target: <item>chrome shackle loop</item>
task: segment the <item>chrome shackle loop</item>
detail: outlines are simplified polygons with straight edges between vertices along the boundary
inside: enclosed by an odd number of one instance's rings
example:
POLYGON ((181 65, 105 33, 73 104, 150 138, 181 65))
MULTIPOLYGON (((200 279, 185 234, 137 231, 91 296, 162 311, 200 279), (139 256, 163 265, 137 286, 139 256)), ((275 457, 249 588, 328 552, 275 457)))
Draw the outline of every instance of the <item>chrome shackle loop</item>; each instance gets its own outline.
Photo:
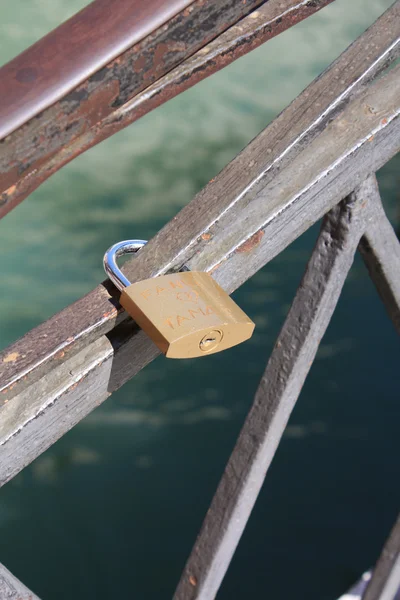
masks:
POLYGON ((147 240, 133 239, 135 240, 127 240, 119 242, 110 247, 106 252, 103 259, 103 263, 104 269, 107 275, 117 288, 121 291, 125 288, 131 285, 131 283, 124 275, 117 264, 117 259, 122 256, 129 253, 135 253, 147 243, 147 240))

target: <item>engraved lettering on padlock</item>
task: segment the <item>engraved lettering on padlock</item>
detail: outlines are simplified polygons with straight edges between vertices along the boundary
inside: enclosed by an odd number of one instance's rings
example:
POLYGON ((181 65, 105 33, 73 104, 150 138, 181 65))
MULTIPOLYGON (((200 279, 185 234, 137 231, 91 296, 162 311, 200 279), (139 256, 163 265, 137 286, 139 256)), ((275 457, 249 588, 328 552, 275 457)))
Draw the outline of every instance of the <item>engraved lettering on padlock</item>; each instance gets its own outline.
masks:
POLYGON ((120 302, 139 325, 168 357, 177 358, 202 356, 226 349, 250 338, 254 329, 254 324, 208 273, 186 272, 161 276, 156 278, 135 283, 122 291, 120 302), (183 289, 176 293, 177 284, 183 289))
POLYGON ((191 291, 182 292, 178 292, 176 295, 176 299, 183 302, 188 301, 186 302, 191 302, 197 304, 198 302, 199 297, 199 293, 195 290, 189 290, 191 291))
POLYGON ((114 257, 124 253, 123 244, 135 249, 138 241, 132 240, 117 244, 106 253, 105 260, 106 271, 122 292, 120 303, 167 357, 174 358, 191 358, 213 353, 229 348, 250 338, 255 325, 208 273, 188 271, 165 275, 130 284, 116 266, 114 257))
MULTIPOLYGON (((163 289, 161 286, 157 285, 155 289, 147 289, 141 292, 143 297, 148 301, 155 293, 158 298, 163 292, 175 292, 175 288, 182 289, 185 287, 185 283, 179 280, 175 282, 169 282, 169 287, 163 289)), ((149 280, 152 281, 154 280, 149 280)))

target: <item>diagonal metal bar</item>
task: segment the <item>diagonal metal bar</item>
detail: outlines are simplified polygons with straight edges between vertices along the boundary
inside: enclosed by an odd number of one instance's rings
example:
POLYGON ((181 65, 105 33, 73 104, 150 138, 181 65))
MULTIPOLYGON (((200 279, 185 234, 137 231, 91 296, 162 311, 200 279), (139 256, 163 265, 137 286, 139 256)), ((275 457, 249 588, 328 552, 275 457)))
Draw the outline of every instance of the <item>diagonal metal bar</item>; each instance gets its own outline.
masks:
MULTIPOLYGON (((377 171, 400 147, 400 64, 346 103, 341 100, 332 121, 327 114, 323 125, 319 119, 322 99, 329 95, 330 106, 334 105, 330 82, 336 83, 335 76, 329 71, 292 104, 233 161, 126 266, 126 273, 133 282, 180 268, 185 264, 191 269, 209 272, 229 292, 233 291, 344 198, 372 172, 377 171)), ((0 355, 0 485, 4 484, 158 355, 154 344, 121 312, 112 285, 98 288, 28 334, 0 355)), ((335 69, 348 64, 349 56, 345 52, 335 69)))
POLYGON ((371 201, 371 214, 367 228, 359 244, 359 249, 378 292, 398 332, 400 333, 400 243, 383 209, 376 178, 374 176, 374 189, 371 201))
POLYGON ((7 569, 0 563, 0 600, 39 600, 39 598, 34 594, 24 585, 7 569))
POLYGON ((315 356, 321 339, 329 323, 335 308, 365 225, 367 199, 371 192, 371 182, 369 178, 345 200, 331 210, 324 219, 319 237, 292 305, 261 380, 252 406, 221 480, 175 594, 174 600, 210 600, 215 597, 243 532, 285 428, 315 356))
POLYGON ((370 581, 362 597, 362 600, 393 600, 398 592, 400 585, 400 516, 399 516, 385 544, 380 557, 375 567, 370 581))

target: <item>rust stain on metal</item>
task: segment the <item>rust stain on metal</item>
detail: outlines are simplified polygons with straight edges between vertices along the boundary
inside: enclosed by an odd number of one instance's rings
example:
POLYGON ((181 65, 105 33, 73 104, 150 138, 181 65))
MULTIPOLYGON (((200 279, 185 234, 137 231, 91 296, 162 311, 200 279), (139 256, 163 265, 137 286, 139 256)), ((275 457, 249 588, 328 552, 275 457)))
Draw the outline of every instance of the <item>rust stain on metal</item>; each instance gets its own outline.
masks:
POLYGON ((6 194, 9 196, 15 193, 16 189, 16 185, 13 185, 5 191, 5 195, 6 194))
POLYGON ((107 319, 113 316, 117 316, 120 311, 116 310, 118 309, 114 307, 113 309, 108 312, 103 313, 103 318, 105 318, 107 319))
POLYGON ((236 249, 237 254, 238 253, 246 253, 251 251, 259 245, 263 236, 264 236, 264 231, 260 230, 260 231, 256 233, 236 249))
POLYGON ((19 357, 21 355, 17 352, 13 352, 8 355, 3 359, 3 363, 12 363, 16 361, 19 357))
POLYGON ((209 274, 212 275, 215 271, 219 269, 220 267, 227 259, 225 256, 220 262, 215 265, 209 270, 209 274))
POLYGON ((145 68, 146 64, 146 56, 142 55, 134 62, 134 66, 133 68, 136 73, 139 73, 145 68))

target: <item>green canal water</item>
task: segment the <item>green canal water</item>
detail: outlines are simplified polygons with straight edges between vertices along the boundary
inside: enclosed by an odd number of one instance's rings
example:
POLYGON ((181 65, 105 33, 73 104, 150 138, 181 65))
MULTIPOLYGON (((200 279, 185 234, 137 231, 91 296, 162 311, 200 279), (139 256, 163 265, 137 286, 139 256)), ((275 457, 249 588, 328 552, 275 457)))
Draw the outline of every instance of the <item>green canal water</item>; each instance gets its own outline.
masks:
MULTIPOLYGON (((254 394, 256 387, 317 235, 315 227, 249 281, 234 296, 258 324, 252 341, 225 353, 190 362, 169 361, 160 357, 0 491, 0 560, 44 600, 169 599, 172 593, 254 394)), ((390 4, 392 0, 338 0, 333 5, 189 91, 76 160, 39 189, 0 224, 1 286, 0 309, 0 345, 1 349, 94 287, 103 277, 101 261, 104 250, 115 241, 131 237, 150 238, 165 223, 390 4)), ((357 259, 243 538, 218 597, 222 600, 272 599, 329 600, 338 596, 373 562, 400 506, 399 449, 399 342, 361 262, 357 259)), ((0 62, 5 62, 84 5, 85 0, 2 0, 0 11, 0 62)), ((395 159, 378 174, 389 217, 399 226, 399 159, 395 159)))

